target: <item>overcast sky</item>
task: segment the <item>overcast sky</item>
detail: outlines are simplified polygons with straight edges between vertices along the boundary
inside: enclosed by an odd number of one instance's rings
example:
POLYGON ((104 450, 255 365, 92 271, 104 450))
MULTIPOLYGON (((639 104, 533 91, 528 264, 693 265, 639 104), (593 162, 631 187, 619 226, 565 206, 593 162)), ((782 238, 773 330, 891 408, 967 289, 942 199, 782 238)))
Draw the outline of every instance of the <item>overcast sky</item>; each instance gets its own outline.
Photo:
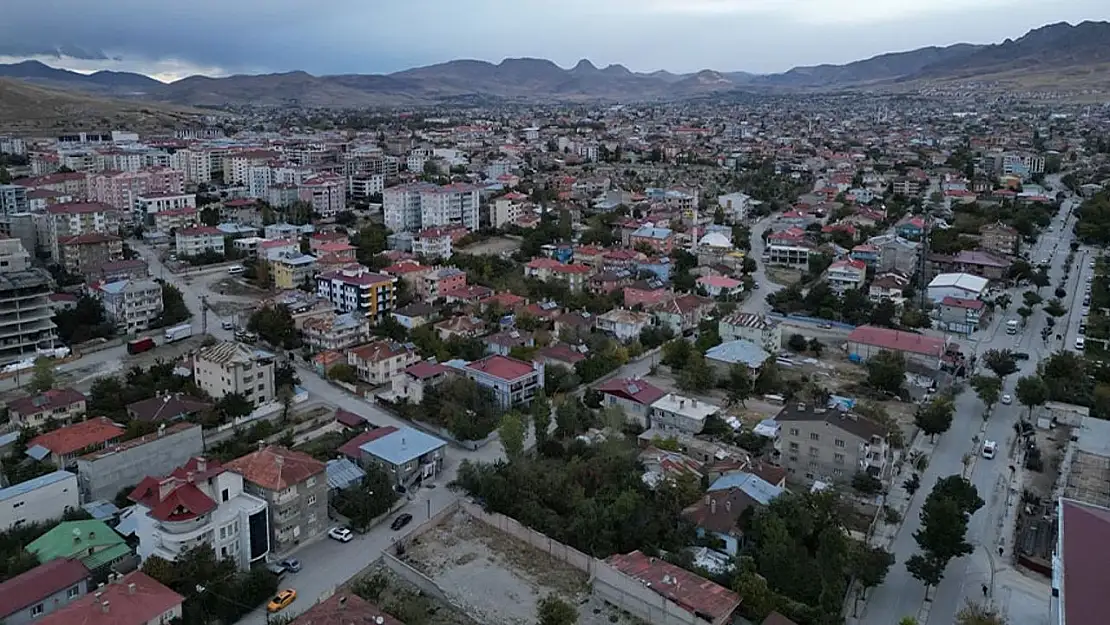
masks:
POLYGON ((1110 0, 663 0, 412 0, 403 3, 380 0, 192 0, 177 3, 160 0, 3 0, 0 15, 0 63, 29 57, 80 71, 107 69, 143 72, 165 80, 196 73, 215 75, 301 70, 316 74, 383 73, 460 58, 475 58, 497 62, 507 57, 541 57, 568 68, 584 57, 601 66, 618 62, 635 71, 689 72, 707 68, 725 71, 780 72, 798 65, 848 62, 888 52, 961 42, 994 43, 1049 23, 1110 19, 1110 0))

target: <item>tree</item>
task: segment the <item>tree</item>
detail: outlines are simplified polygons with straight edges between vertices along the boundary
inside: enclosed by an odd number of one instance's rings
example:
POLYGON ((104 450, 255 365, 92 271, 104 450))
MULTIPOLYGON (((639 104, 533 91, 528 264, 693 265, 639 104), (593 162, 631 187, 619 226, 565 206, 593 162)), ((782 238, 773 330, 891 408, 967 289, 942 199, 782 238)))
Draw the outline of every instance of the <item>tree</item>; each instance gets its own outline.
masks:
POLYGON ((986 375, 978 375, 971 378, 969 382, 970 386, 974 389, 978 397, 986 406, 987 410, 984 414, 985 419, 995 403, 999 400, 1002 388, 1002 382, 1000 378, 986 375))
POLYGON ((529 410, 532 421, 536 441, 538 445, 546 440, 549 434, 551 419, 552 406, 544 391, 541 388, 533 397, 529 410))
POLYGON ((852 488, 858 492, 865 495, 877 495, 882 489, 882 482, 877 477, 873 476, 868 473, 860 471, 853 475, 851 482, 852 488))
POLYGON ((873 388, 893 394, 899 394, 905 378, 905 357, 899 352, 892 352, 883 350, 867 361, 868 383, 873 388))
POLYGON ((921 553, 917 553, 910 557, 906 562, 906 569, 912 576, 925 584, 927 598, 929 588, 937 586, 943 578, 944 569, 947 563, 941 563, 937 559, 921 553))
POLYGON ((965 478, 959 475, 951 475, 944 478, 938 479, 930 493, 930 497, 946 499, 955 502, 963 514, 970 515, 982 508, 984 502, 979 495, 975 486, 965 478))
POLYGON ((354 529, 361 531, 368 529, 373 521, 389 511, 398 498, 389 475, 382 466, 372 462, 366 469, 366 476, 358 483, 338 491, 333 501, 336 511, 349 519, 354 529))
POLYGON ((1034 291, 1025 291, 1022 295, 1024 306, 1031 308, 1041 303, 1044 298, 1034 291))
POLYGON ((919 490, 921 483, 920 474, 915 472, 910 477, 903 481, 902 486, 911 497, 919 490))
POLYGON ((936 435, 945 433, 952 424, 955 409, 951 400, 946 397, 938 397, 918 408, 915 414, 915 424, 934 441, 936 435))
POLYGON ((683 338, 679 337, 665 344, 662 349, 662 364, 666 365, 677 370, 684 368, 694 350, 691 344, 683 338))
POLYGON ((511 461, 516 460, 523 452, 526 429, 522 418, 516 411, 511 411, 503 414, 498 428, 499 436, 507 457, 511 461))
POLYGON ((857 580, 865 590, 881 585, 894 562, 894 555, 879 547, 874 547, 859 543, 854 543, 851 558, 851 568, 857 580))
POLYGON ((300 342, 298 333, 293 318, 287 307, 280 305, 267 305, 253 313, 248 322, 247 328, 272 345, 289 349, 293 349, 299 346, 300 342))
POLYGON ((1048 398, 1048 389, 1043 379, 1038 376, 1035 375, 1031 376, 1025 376, 1019 379, 1015 388, 1015 394, 1019 402, 1028 408, 1030 419, 1034 407, 1044 404, 1048 398))
POLYGON ((33 376, 30 385, 32 391, 39 393, 52 389, 55 384, 55 372, 53 359, 41 356, 34 360, 33 367, 33 376))
POLYGON ((1049 315, 1053 318, 1059 318, 1067 313, 1067 309, 1062 304, 1059 299, 1054 298, 1045 305, 1043 309, 1045 313, 1049 315))
POLYGON ((1029 316, 1032 316, 1033 312, 1032 308, 1024 306, 1017 309, 1017 313, 1022 319, 1022 324, 1023 326, 1027 325, 1029 316))
POLYGON ((53 320, 56 325, 59 339, 66 345, 81 343, 97 338, 109 338, 116 332, 113 324, 107 320, 104 308, 101 300, 87 296, 81 296, 73 308, 68 310, 59 310, 54 316, 53 320))
POLYGON ((1000 378, 1004 378, 1017 370, 1017 362, 1012 351, 992 349, 984 353, 982 357, 983 362, 994 374, 1000 378))
POLYGON ((1007 625, 1007 619, 995 607, 968 601, 967 605, 958 612, 956 616, 956 625, 1007 625))
POLYGON ((705 357, 699 352, 693 351, 678 380, 678 388, 689 391, 705 391, 712 388, 715 382, 715 378, 712 367, 707 363, 705 357))
POLYGON ((807 344, 807 340, 803 335, 795 333, 790 336, 788 340, 787 347, 794 352, 802 352, 806 350, 807 344))
POLYGON ((893 327, 895 317, 897 313, 897 309, 894 303, 888 299, 883 299, 874 307, 871 313, 871 324, 884 327, 893 327))
POLYGON ((344 363, 339 363, 331 367, 327 372, 327 376, 329 379, 350 384, 355 384, 358 380, 356 369, 351 365, 344 363))
POLYGON ((729 370, 727 403, 730 407, 738 404, 745 405, 746 400, 750 397, 752 390, 752 382, 749 375, 749 371, 747 367, 742 365, 733 365, 729 370))
POLYGON ((228 393, 219 399, 216 403, 216 412, 221 416, 221 422, 230 422, 238 418, 245 417, 251 414, 254 409, 254 404, 244 395, 240 393, 228 393))
POLYGON ((157 328, 171 326, 178 324, 189 319, 192 315, 185 303, 181 291, 175 286, 167 282, 161 283, 163 310, 159 317, 151 322, 151 328, 157 328))
POLYGON ((549 595, 541 600, 537 606, 537 613, 538 625, 574 625, 578 619, 578 613, 575 608, 555 595, 549 595))

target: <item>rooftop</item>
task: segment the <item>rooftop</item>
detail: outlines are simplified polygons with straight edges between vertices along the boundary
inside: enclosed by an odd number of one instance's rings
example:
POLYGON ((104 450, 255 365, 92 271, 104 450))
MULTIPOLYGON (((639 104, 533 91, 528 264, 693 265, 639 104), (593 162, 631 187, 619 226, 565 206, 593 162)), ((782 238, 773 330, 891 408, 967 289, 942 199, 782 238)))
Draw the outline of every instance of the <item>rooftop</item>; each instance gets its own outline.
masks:
POLYGON ((740 606, 741 598, 735 592, 658 558, 649 557, 638 550, 627 554, 615 554, 604 560, 607 564, 627 575, 643 583, 653 591, 692 613, 708 615, 712 621, 725 620, 740 606))
POLYGON ((60 558, 38 566, 0 584, 0 618, 4 618, 43 600, 54 594, 77 584, 80 580, 90 577, 90 572, 80 561, 60 558))
POLYGON ((1060 502, 1059 554, 1062 571, 1056 574, 1060 581, 1060 602, 1065 622, 1069 625, 1100 625, 1104 623, 1104 601, 1105 585, 1103 581, 1110 558, 1110 509, 1063 498, 1060 502))
POLYGON ((509 357, 498 355, 492 355, 470 363, 465 367, 470 370, 484 373, 493 377, 508 381, 519 379, 532 373, 534 369, 533 364, 509 357))
POLYGON ((946 339, 873 326, 860 326, 851 332, 846 340, 850 343, 859 343, 891 351, 901 351, 940 358, 946 348, 946 339))
POLYGON ((715 404, 669 393, 650 405, 655 410, 660 410, 680 414, 685 417, 701 421, 718 412, 721 408, 715 404))
POLYGON ((38 625, 145 625, 158 619, 183 603, 183 597, 140 571, 135 571, 77 600, 37 621, 38 625))
POLYGON ((244 479, 268 490, 283 490, 288 487, 302 482, 325 471, 326 465, 306 454, 281 447, 271 445, 227 463, 226 468, 242 475, 244 479))
POLYGON ((79 558, 87 568, 96 569, 132 552, 123 538, 102 521, 92 520, 63 522, 26 546, 26 551, 35 554, 42 563, 61 558, 79 558))
POLYGON ((874 436, 885 437, 889 434, 889 430, 880 424, 858 414, 798 402, 789 403, 780 410, 775 417, 776 421, 782 422, 795 421, 821 421, 868 441, 874 436))
POLYGON ((0 502, 27 494, 37 489, 75 477, 73 473, 62 470, 58 470, 26 481, 15 484, 6 488, 0 489, 0 502))
POLYGON ((120 437, 125 433, 124 429, 105 417, 96 417, 34 437, 27 444, 28 449, 36 446, 40 446, 59 456, 67 455, 97 445, 105 444, 109 441, 120 437))
POLYGON ((429 453, 446 446, 444 441, 415 429, 407 427, 403 427, 374 440, 361 444, 360 449, 365 453, 380 459, 392 465, 403 465, 429 453))
POLYGON ((384 426, 386 427, 375 428, 359 434, 339 447, 337 451, 346 456, 359 461, 362 457, 361 446, 366 443, 371 442, 397 431, 399 429, 394 426, 384 426))
POLYGON ((645 406, 649 406, 664 396, 666 392, 642 380, 625 378, 613 378, 595 387, 598 392, 615 395, 631 400, 645 406))
POLYGON ((338 592, 325 600, 314 605, 291 622, 290 625, 353 625, 357 624, 372 625, 405 625, 400 621, 394 618, 373 604, 352 593, 338 592))
POLYGON ((67 407, 76 403, 86 401, 86 396, 72 388, 49 389, 37 396, 19 398, 8 403, 9 412, 27 415, 45 411, 52 411, 57 408, 67 407))

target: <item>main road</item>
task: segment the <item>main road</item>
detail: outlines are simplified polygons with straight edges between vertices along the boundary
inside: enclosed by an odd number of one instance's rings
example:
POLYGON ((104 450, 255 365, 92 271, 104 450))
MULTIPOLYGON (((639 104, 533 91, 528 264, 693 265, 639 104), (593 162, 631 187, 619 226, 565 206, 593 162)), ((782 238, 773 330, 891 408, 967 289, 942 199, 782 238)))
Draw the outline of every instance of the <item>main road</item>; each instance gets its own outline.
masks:
MULTIPOLYGON (((1001 574, 1010 570, 1012 539, 1004 529, 1009 528, 1010 474, 1008 469, 1015 446, 1014 425, 1027 409, 1017 404, 997 405, 984 423, 984 406, 969 387, 955 398, 956 414, 951 428, 932 445, 930 462, 922 477, 922 487, 905 514, 903 524, 891 547, 896 559, 883 584, 872 590, 860 623, 867 625, 892 625, 905 616, 917 616, 924 602, 925 587, 906 570, 905 561, 919 550, 913 535, 921 527, 920 514, 925 496, 939 478, 964 472, 965 455, 970 460, 971 480, 986 504, 969 521, 968 540, 976 548, 972 554, 950 562, 938 587, 932 590, 927 620, 919 625, 950 625, 966 600, 982 600, 982 588, 985 584, 994 597, 1005 596, 1000 582, 1001 574), (1000 452, 992 461, 981 457, 979 437, 998 442, 1000 452)), ((1075 347, 1056 340, 1054 333, 1048 342, 1042 340, 1040 332, 1045 325, 1045 313, 1038 309, 1018 335, 1007 335, 1004 328, 1007 318, 1018 318, 1014 311, 1020 306, 1022 289, 1012 289, 1013 303, 1007 312, 999 312, 989 326, 972 337, 970 347, 978 356, 990 349, 1007 349, 1029 353, 1029 360, 1018 361, 1020 371, 1005 378, 1003 393, 1015 396, 1014 387, 1018 378, 1035 372, 1038 362, 1060 348, 1075 347)), ((1042 296, 1047 300, 1064 274, 1064 263, 1073 237, 1070 210, 1076 202, 1068 200, 1053 219, 1052 230, 1042 234, 1031 255, 1033 264, 1048 259, 1051 282, 1042 296)), ((1013 625, 1047 625, 1047 585, 1043 614, 1037 605, 1009 614, 1013 625)), ((1068 294, 1064 306, 1075 315, 1082 297, 1080 272, 1072 271, 1069 280, 1068 294)))

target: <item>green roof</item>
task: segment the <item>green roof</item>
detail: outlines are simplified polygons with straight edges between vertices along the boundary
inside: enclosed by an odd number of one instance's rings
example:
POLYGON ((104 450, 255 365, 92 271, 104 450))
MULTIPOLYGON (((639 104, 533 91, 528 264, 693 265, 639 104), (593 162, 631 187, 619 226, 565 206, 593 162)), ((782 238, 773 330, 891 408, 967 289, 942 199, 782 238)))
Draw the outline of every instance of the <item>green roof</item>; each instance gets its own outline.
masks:
POLYGON ((104 523, 96 520, 65 521, 29 544, 25 550, 36 555, 42 564, 60 558, 70 558, 79 560, 90 570, 98 568, 129 554, 130 550, 122 537, 104 523))

